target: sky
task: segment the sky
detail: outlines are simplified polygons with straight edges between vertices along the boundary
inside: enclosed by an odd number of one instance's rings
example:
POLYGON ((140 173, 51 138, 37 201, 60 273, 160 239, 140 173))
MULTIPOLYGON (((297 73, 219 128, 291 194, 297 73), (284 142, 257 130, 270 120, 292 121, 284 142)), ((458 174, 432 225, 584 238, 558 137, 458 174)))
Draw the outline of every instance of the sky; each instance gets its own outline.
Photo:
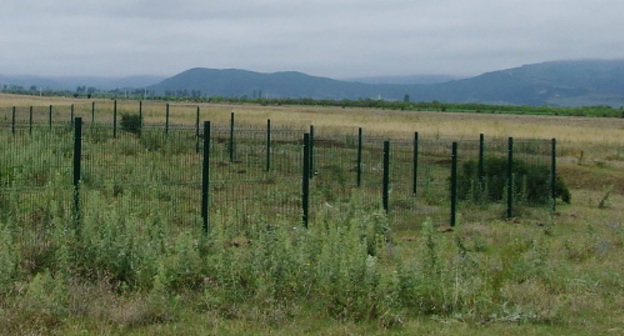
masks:
POLYGON ((169 76, 194 67, 247 69, 260 72, 299 71, 313 75, 337 78, 431 74, 466 76, 544 61, 570 59, 609 59, 624 58, 624 0, 270 0, 168 0, 0 0, 0 74, 11 75, 70 76, 115 76, 148 75, 169 76))

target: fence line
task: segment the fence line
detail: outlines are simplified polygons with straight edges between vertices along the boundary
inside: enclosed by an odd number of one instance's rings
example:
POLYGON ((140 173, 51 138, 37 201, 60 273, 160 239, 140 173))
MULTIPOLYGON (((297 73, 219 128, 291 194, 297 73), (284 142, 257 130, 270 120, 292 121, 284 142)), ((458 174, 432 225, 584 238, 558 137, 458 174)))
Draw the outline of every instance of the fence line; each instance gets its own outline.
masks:
MULTIPOLYGON (((519 207, 545 203, 554 207, 556 173, 555 140, 488 139, 482 134, 476 139, 453 142, 446 139, 428 139, 415 132, 413 141, 366 135, 364 131, 325 134, 311 126, 305 138, 302 130, 273 127, 268 119, 266 129, 237 126, 232 112, 228 126, 206 123, 199 128, 200 111, 189 106, 183 107, 194 113, 196 126, 184 127, 169 125, 169 118, 176 105, 166 106, 163 110, 166 118, 165 125, 147 125, 140 119, 138 128, 116 125, 118 105, 113 103, 111 120, 96 121, 98 111, 93 103, 64 108, 51 106, 1 109, 0 128, 10 127, 10 131, 0 131, 3 143, 0 171, 0 206, 6 216, 20 217, 23 223, 33 219, 38 211, 46 211, 33 203, 37 192, 44 192, 48 186, 73 186, 75 218, 84 218, 102 197, 137 204, 137 211, 158 212, 168 221, 184 226, 200 226, 207 231, 214 214, 227 213, 241 222, 268 221, 278 218, 300 218, 306 226, 323 207, 339 207, 357 198, 363 207, 384 210, 397 221, 431 219, 441 225, 455 225, 458 213, 470 220, 476 208, 492 203, 503 211, 485 211, 502 217, 516 215, 519 207), (11 197, 24 201, 25 206, 18 209, 7 209, 11 197), (68 116, 75 118, 75 124, 69 123, 68 116), (542 181, 547 186, 534 186, 542 181)), ((156 106, 139 103, 135 112, 142 114, 156 106)), ((56 192, 71 192, 71 188, 63 188, 56 192)))

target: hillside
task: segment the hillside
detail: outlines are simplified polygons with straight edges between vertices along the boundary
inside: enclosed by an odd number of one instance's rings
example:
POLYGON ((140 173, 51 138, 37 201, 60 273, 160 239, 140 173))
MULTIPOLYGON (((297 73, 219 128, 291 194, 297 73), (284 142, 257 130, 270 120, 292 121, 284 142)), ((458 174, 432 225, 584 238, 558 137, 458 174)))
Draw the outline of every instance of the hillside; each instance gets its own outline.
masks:
POLYGON ((243 70, 229 69, 222 70, 202 68, 189 69, 148 88, 158 95, 181 95, 239 97, 341 99, 379 98, 391 100, 401 100, 408 93, 412 101, 430 101, 435 100, 452 103, 464 103, 469 102, 539 106, 544 105, 567 106, 602 105, 618 107, 624 105, 624 60, 583 60, 546 62, 486 73, 475 77, 432 84, 371 84, 358 82, 344 81, 312 76, 297 72, 261 73, 243 70))

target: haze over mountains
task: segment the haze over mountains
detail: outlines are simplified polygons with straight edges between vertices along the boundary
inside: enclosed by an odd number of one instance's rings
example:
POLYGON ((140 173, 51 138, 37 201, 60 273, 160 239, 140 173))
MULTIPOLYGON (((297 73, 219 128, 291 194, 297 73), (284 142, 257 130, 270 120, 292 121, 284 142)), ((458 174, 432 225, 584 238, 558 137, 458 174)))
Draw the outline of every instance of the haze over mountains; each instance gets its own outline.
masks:
MULTIPOLYGON (((573 106, 607 105, 615 107, 624 106, 624 60, 578 60, 546 62, 486 73, 470 78, 458 79, 448 76, 431 75, 427 76, 384 77, 362 78, 350 81, 311 76, 298 72, 261 73, 235 69, 223 69, 193 68, 166 79, 145 77, 129 78, 117 82, 127 84, 121 87, 147 88, 149 94, 164 95, 212 96, 260 98, 368 99, 402 100, 408 95, 411 101, 438 101, 450 103, 478 103, 493 104, 573 106)), ((95 87, 103 89, 112 89, 110 80, 95 87)), ((6 83, 5 79, 0 75, 0 83, 6 83)), ((64 81, 75 86, 79 82, 64 81)), ((48 79, 53 82, 59 79, 48 79)), ((91 78, 92 84, 97 82, 91 78)))

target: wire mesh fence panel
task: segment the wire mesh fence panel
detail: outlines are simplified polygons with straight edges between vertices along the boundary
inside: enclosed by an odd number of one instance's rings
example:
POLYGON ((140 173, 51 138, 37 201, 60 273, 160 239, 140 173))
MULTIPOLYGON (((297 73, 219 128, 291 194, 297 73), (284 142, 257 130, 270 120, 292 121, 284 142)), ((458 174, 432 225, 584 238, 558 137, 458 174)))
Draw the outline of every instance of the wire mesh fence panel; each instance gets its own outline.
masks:
POLYGON ((73 188, 71 183, 72 179, 72 138, 71 133, 58 129, 39 131, 31 133, 24 129, 18 129, 15 133, 4 131, 0 134, 0 200, 0 220, 14 226, 12 230, 18 236, 17 240, 23 245, 22 253, 25 253, 26 260, 32 260, 38 256, 45 254, 45 250, 54 229, 55 218, 60 218, 71 213, 72 209, 73 188))
POLYGON ((113 198, 130 194, 137 207, 156 208, 173 224, 185 226, 194 226, 198 218, 201 193, 201 158, 195 149, 195 133, 183 130, 173 131, 166 136, 159 129, 144 129, 138 134, 121 131, 116 139, 107 135, 107 127, 103 127, 104 135, 98 132, 103 128, 96 127, 85 132, 83 147, 83 171, 82 182, 87 200, 89 192, 103 193, 113 198))
POLYGON ((359 193, 363 206, 368 209, 378 210, 382 208, 383 164, 383 140, 379 141, 370 141, 366 135, 362 150, 361 171, 361 184, 357 191, 359 193))
MULTIPOLYGON (((115 101, 98 101, 62 106, 0 108, 1 141, 0 172, 0 203, 4 216, 15 216, 20 224, 50 222, 39 218, 50 218, 53 211, 68 212, 73 206, 72 165, 74 139, 69 117, 80 117, 84 120, 80 206, 85 217, 96 216, 102 206, 124 208, 139 219, 167 221, 174 227, 199 227, 201 223, 203 130, 197 127, 198 106, 171 103, 167 120, 167 105, 162 103, 117 102, 117 128, 113 131, 115 101), (143 116, 137 126, 125 115, 143 116), (37 194, 48 195, 37 204, 37 194)), ((217 219, 245 223, 302 219, 303 133, 313 130, 275 125, 263 127, 224 122, 211 128, 209 210, 217 219)), ((475 138, 458 141, 458 210, 461 221, 484 221, 505 216, 510 194, 514 214, 547 210, 552 199, 551 142, 546 140, 516 139, 513 144, 511 180, 509 176, 509 140, 505 138, 485 138, 482 143, 475 138)), ((310 194, 312 218, 325 209, 345 206, 354 200, 365 209, 381 211, 384 175, 384 142, 388 137, 364 133, 361 139, 357 129, 317 128, 312 137, 310 194)), ((417 143, 409 138, 390 139, 388 209, 391 221, 411 226, 430 219, 437 225, 448 225, 450 213, 451 139, 421 136, 417 143)))
POLYGON ((312 155, 311 180, 311 213, 312 217, 324 207, 336 207, 349 202, 351 198, 353 190, 356 186, 355 182, 356 164, 356 150, 352 145, 338 139, 319 139, 317 136, 314 140, 312 155))

